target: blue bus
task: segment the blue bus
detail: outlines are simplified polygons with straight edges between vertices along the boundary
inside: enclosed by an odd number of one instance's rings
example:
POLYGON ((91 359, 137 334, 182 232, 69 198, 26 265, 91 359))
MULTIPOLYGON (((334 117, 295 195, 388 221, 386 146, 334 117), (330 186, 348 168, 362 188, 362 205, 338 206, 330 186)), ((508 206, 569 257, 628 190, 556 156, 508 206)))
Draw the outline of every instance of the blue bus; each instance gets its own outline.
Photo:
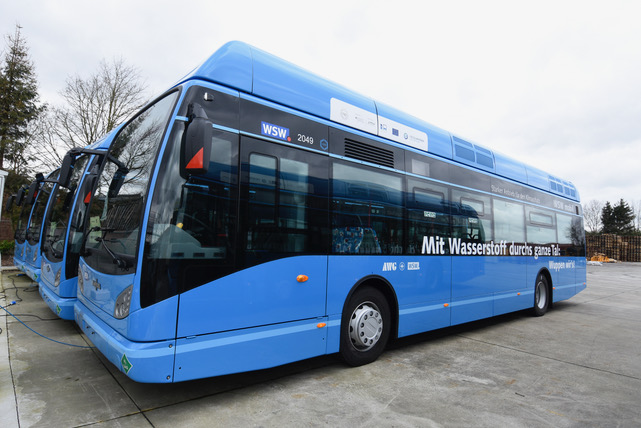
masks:
POLYGON ((34 282, 38 283, 40 279, 41 268, 40 241, 44 216, 49 203, 50 197, 53 190, 56 185, 59 172, 59 168, 49 173, 46 179, 39 172, 36 179, 30 186, 26 198, 26 205, 33 204, 30 217, 23 235, 16 235, 16 241, 21 238, 23 249, 23 258, 20 262, 19 268, 31 278, 34 282))
POLYGON ((375 361, 391 339, 525 309, 542 316, 554 302, 571 297, 586 287, 585 243, 579 194, 570 182, 519 162, 360 95, 242 42, 230 42, 122 126, 110 147, 108 156, 121 162, 105 162, 85 216, 87 232, 80 253, 75 321, 100 351, 127 376, 138 382, 174 382, 266 368, 325 354, 339 353, 348 364, 356 366, 375 361))
POLYGON ((83 239, 85 210, 93 191, 92 187, 95 183, 97 172, 116 131, 112 131, 97 142, 83 149, 72 149, 65 155, 67 176, 60 179, 64 185, 56 186, 52 194, 50 205, 44 220, 41 249, 42 259, 39 291, 43 299, 54 313, 63 319, 74 320, 74 305, 77 294, 77 278, 79 254, 83 239))
POLYGON ((17 222, 16 228, 14 234, 14 265, 24 273, 25 243, 25 235, 31 213, 33 206, 32 202, 28 204, 26 201, 26 196, 28 192, 29 186, 23 185, 17 192, 15 195, 11 195, 7 201, 5 209, 6 212, 10 212, 13 208, 13 206, 21 207, 17 222))

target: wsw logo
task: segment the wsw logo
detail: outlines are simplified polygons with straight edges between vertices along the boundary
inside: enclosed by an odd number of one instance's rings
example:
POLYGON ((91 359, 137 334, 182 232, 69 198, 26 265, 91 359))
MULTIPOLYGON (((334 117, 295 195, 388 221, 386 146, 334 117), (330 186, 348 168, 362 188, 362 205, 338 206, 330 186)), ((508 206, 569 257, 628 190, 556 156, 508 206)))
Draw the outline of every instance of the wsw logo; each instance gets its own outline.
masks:
POLYGON ((289 128, 281 127, 267 122, 261 121, 261 134, 267 136, 275 138, 284 141, 290 142, 291 138, 289 134, 289 128))

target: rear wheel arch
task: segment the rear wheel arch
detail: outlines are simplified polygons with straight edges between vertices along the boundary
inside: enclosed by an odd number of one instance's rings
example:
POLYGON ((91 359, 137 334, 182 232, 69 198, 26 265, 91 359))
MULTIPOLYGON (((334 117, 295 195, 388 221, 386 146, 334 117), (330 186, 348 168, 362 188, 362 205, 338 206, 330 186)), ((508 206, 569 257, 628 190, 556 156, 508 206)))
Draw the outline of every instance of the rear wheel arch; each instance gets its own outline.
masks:
POLYGON ((352 288, 346 297, 343 306, 343 313, 352 296, 359 288, 366 287, 370 287, 378 290, 384 295, 389 305, 392 322, 390 333, 390 339, 396 339, 398 334, 399 311, 397 295, 393 287, 385 278, 375 275, 370 275, 359 280, 352 288))
POLYGON ((388 282, 378 277, 367 277, 357 283, 346 297, 341 316, 340 337, 340 344, 339 351, 344 361, 352 366, 359 366, 373 362, 382 354, 390 340, 397 335, 398 315, 398 306, 395 294, 388 282))
POLYGON ((553 296, 553 288, 554 290, 551 274, 547 269, 541 269, 536 275, 534 287, 534 297, 533 314, 536 316, 543 316, 548 310, 552 308, 553 296))

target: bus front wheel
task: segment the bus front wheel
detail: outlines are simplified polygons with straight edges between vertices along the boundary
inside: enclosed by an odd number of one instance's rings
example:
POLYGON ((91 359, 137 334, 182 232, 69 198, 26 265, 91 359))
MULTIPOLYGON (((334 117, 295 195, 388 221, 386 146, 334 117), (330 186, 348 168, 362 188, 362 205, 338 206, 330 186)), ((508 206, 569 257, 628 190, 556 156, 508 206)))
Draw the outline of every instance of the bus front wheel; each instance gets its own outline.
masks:
POLYGON ((537 278, 535 288, 534 299, 534 303, 533 314, 536 316, 543 316, 547 311, 549 307, 550 299, 550 291, 547 279, 544 275, 540 274, 537 278))
POLYGON ((383 294, 374 288, 366 287, 356 290, 349 300, 343 311, 341 323, 340 354, 347 364, 354 366, 359 366, 375 361, 385 348, 390 334, 391 320, 389 305, 383 294))

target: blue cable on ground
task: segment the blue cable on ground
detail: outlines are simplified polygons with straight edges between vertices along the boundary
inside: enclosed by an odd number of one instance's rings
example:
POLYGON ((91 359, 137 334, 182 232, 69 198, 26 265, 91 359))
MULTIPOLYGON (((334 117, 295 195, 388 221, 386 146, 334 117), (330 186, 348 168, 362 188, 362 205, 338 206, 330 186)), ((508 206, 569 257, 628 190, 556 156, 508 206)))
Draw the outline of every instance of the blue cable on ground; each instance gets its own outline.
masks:
MULTIPOLYGON (((39 336, 50 341, 60 344, 73 347, 89 349, 93 349, 95 347, 90 346, 76 345, 63 342, 52 339, 36 331, 27 325, 21 320, 13 314, 4 306, 0 305, 0 308, 6 312, 27 328, 39 336)), ((8 307, 16 303, 13 301, 8 307)))

